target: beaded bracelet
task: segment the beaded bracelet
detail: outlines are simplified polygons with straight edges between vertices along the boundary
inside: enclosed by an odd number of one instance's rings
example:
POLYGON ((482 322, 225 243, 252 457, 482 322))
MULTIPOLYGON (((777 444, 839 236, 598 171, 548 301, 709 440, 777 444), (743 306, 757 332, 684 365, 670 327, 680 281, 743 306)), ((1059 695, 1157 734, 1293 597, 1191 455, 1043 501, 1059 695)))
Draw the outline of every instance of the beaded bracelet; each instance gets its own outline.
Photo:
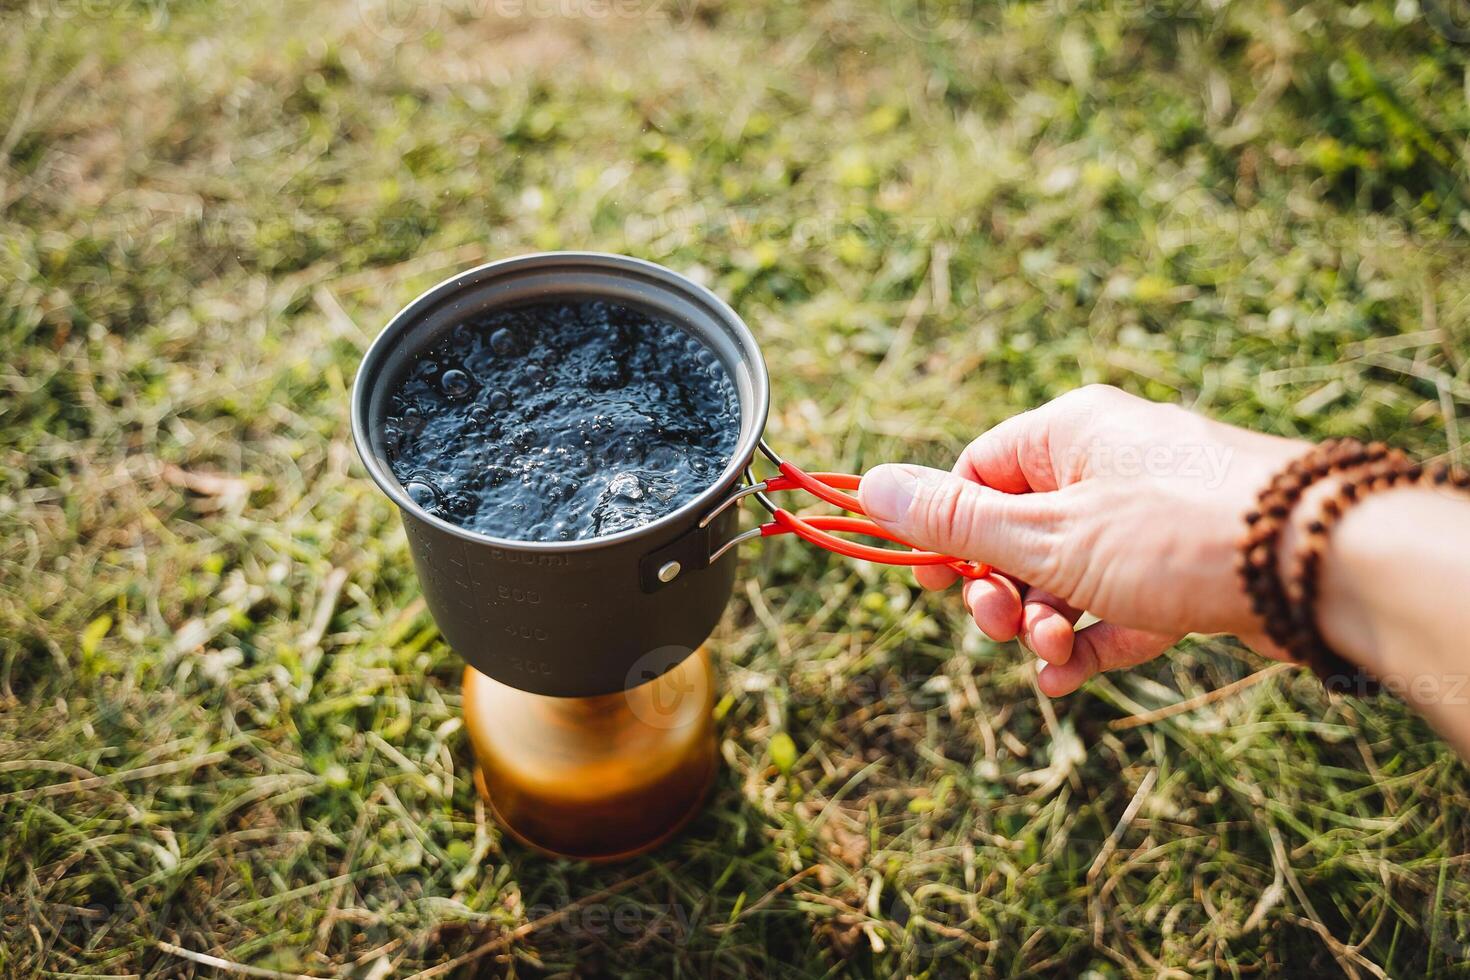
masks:
MULTIPOLYGON (((1396 486, 1412 485, 1426 478, 1441 486, 1470 487, 1470 474, 1455 473, 1443 465, 1423 468, 1399 451, 1377 442, 1365 445, 1353 438, 1325 442, 1288 464, 1258 495, 1257 507, 1246 515, 1247 529, 1239 550, 1237 568, 1254 612, 1261 617, 1268 636, 1298 662, 1307 664, 1319 678, 1328 683, 1353 674, 1354 668, 1326 643, 1315 620, 1320 568, 1328 534, 1348 507, 1369 494, 1396 486), (1344 476, 1336 494, 1323 502, 1321 514, 1306 526, 1306 543, 1297 557, 1289 580, 1281 575, 1278 555, 1280 540, 1291 513, 1307 488, 1330 474, 1344 476)), ((1368 679, 1367 694, 1377 691, 1377 682, 1368 679)))
POLYGON ((1327 441, 1287 465, 1259 493, 1256 508, 1246 515, 1247 530, 1239 551, 1237 569, 1254 612, 1262 618, 1267 635, 1280 646, 1291 651, 1293 627, 1292 605, 1279 572, 1278 550, 1281 536, 1291 512, 1307 487, 1332 473, 1342 472, 1381 458, 1387 453, 1387 447, 1380 444, 1366 446, 1354 439, 1327 441))

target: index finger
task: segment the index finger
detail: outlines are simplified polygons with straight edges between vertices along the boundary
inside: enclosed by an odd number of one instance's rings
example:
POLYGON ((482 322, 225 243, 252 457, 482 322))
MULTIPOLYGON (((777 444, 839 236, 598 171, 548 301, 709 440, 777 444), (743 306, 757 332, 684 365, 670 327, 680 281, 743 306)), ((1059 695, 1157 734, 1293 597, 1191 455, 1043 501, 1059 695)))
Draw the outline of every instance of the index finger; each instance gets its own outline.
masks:
POLYGON ((956 475, 1007 493, 1017 494, 1040 490, 1054 490, 1059 487, 1049 450, 1048 431, 1055 401, 1038 408, 1007 418, 972 441, 961 454, 952 469, 956 475))
POLYGON ((975 439, 962 454, 953 471, 959 476, 1008 493, 1057 490, 1078 478, 1078 452, 1099 419, 1147 402, 1108 386, 1092 385, 1066 393, 1036 408, 1004 420, 975 439))

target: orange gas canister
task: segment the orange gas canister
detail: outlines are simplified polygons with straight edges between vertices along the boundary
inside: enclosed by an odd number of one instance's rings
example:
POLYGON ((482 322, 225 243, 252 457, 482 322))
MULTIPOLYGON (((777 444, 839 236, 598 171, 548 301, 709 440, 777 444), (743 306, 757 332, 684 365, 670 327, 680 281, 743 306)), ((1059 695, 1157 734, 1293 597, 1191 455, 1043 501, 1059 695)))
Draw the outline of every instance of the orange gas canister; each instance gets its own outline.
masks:
POLYGON ((476 760, 476 784, 502 826, 519 841, 548 854, 600 862, 625 858, 653 848, 671 836, 698 811, 717 769, 713 713, 714 680, 709 652, 702 646, 666 673, 620 692, 583 698, 562 698, 524 692, 467 667, 463 681, 464 716, 476 760))

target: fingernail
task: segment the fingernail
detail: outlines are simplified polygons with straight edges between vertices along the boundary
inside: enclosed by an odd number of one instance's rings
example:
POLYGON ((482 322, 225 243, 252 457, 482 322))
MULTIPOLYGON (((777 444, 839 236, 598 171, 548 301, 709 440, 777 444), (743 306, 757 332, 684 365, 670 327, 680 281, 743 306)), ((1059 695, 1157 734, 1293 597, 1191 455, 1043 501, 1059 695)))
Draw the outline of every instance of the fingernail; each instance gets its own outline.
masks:
POLYGON ((887 523, 901 523, 906 516, 918 484, 918 477, 907 467, 902 465, 886 464, 875 468, 864 475, 860 485, 860 499, 869 517, 887 523))

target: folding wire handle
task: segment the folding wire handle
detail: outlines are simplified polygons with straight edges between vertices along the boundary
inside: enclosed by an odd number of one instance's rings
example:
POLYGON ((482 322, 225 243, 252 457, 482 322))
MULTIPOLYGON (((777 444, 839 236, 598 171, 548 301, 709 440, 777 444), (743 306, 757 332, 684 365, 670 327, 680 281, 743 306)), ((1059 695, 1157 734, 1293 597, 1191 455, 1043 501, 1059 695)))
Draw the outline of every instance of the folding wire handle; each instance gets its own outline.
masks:
POLYGON ((734 537, 710 555, 709 562, 713 563, 740 543, 760 537, 793 534, 816 546, 841 555, 889 565, 946 565, 965 578, 975 579, 990 574, 990 566, 934 552, 919 550, 864 517, 832 516, 798 516, 772 502, 766 493, 802 489, 824 501, 861 516, 865 513, 858 499, 846 491, 857 491, 861 476, 836 473, 808 473, 782 459, 761 439, 759 449, 776 467, 780 475, 757 483, 748 467, 745 474, 748 483, 731 494, 702 519, 699 526, 705 527, 727 509, 752 494, 772 516, 772 520, 734 537), (831 530, 880 538, 913 549, 906 551, 881 548, 850 541, 830 533, 831 530))

